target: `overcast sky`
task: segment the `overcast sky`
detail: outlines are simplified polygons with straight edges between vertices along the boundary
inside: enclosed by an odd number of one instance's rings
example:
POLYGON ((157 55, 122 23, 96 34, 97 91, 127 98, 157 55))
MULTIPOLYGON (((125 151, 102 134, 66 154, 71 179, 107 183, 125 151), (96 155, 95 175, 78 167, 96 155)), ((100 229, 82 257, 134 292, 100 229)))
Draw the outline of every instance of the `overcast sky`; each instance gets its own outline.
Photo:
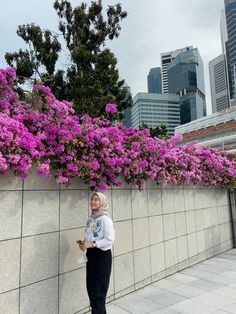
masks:
MULTIPOLYGON (((122 28, 120 37, 108 45, 115 54, 118 60, 118 66, 121 78, 124 78, 130 87, 133 96, 138 92, 147 92, 147 75, 151 67, 160 66, 160 53, 192 45, 198 48, 204 62, 205 74, 205 82, 208 114, 211 113, 210 94, 210 87, 208 69, 208 62, 214 58, 221 54, 220 27, 220 18, 221 10, 224 6, 223 0, 126 0, 117 1, 113 0, 103 0, 104 7, 110 4, 114 4, 120 2, 128 13, 128 17, 122 22, 122 28)), ((53 8, 53 0, 20 0, 18 1, 9 0, 1 2, 0 19, 0 67, 5 67, 4 53, 16 51, 20 48, 26 47, 24 43, 16 34, 16 30, 18 25, 34 22, 44 28, 57 31, 57 16, 53 8)), ((74 6, 82 1, 71 0, 74 6)), ((83 1, 89 3, 91 1, 83 1)))

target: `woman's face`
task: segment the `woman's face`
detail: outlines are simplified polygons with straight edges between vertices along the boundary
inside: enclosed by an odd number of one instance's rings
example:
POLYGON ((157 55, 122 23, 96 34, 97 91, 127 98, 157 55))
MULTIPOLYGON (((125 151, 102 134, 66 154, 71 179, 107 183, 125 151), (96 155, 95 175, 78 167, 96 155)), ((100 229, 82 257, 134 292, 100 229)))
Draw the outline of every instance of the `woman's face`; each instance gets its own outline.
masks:
POLYGON ((90 204, 92 210, 97 210, 99 208, 100 204, 100 200, 98 196, 99 195, 94 194, 91 199, 90 204))

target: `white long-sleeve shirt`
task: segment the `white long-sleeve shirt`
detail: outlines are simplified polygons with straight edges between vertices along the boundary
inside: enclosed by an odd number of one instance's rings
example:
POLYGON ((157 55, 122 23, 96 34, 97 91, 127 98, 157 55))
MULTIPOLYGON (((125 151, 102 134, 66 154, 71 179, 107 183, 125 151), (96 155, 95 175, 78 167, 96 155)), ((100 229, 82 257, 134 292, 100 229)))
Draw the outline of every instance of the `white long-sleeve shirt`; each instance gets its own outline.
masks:
POLYGON ((85 231, 84 240, 93 241, 91 242, 96 241, 97 248, 98 248, 105 251, 111 249, 114 241, 114 232, 113 223, 110 217, 106 215, 102 215, 96 219, 94 219, 90 217, 87 222, 87 225, 85 231))

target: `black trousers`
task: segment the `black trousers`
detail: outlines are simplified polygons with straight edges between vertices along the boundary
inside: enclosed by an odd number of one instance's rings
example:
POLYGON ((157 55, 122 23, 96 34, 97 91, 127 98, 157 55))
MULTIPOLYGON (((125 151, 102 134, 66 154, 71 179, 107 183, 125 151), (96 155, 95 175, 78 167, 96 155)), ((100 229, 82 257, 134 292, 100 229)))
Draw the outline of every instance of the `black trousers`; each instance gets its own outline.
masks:
POLYGON ((104 251, 100 249, 96 248, 87 249, 87 258, 88 260, 86 264, 86 278, 87 290, 90 301, 90 305, 92 309, 92 314, 106 314, 106 307, 105 309, 107 291, 108 291, 110 277, 111 271, 112 259, 111 250, 104 251))

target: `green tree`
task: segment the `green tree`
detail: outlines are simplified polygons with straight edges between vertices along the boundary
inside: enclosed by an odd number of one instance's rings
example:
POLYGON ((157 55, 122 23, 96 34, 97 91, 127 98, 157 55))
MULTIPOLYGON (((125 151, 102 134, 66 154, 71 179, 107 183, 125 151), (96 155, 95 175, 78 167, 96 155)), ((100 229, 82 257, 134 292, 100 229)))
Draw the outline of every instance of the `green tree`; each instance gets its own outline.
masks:
POLYGON ((168 132, 167 128, 165 124, 161 124, 155 128, 150 128, 146 123, 142 123, 141 127, 139 128, 140 130, 147 129, 147 127, 150 131, 151 138, 152 137, 156 137, 164 139, 168 138, 168 132))
POLYGON ((34 24, 29 24, 18 26, 17 33, 28 45, 28 49, 12 53, 6 53, 5 58, 8 65, 14 67, 17 72, 19 84, 25 83, 27 79, 35 79, 50 87, 58 99, 66 99, 74 102, 77 114, 88 113, 92 116, 97 116, 103 113, 104 105, 109 102, 115 102, 118 106, 119 112, 131 105, 132 101, 131 95, 125 81, 119 79, 119 72, 117 68, 117 60, 114 54, 104 45, 108 41, 118 37, 121 30, 120 22, 128 15, 122 8, 120 4, 109 6, 104 14, 102 0, 92 1, 90 6, 82 2, 79 6, 72 8, 71 2, 64 0, 54 1, 54 8, 59 18, 59 23, 58 28, 61 34, 56 34, 48 30, 44 30, 34 24), (62 51, 62 46, 58 38, 61 35, 65 43, 68 58, 68 64, 66 68, 60 69, 56 68, 57 61, 62 51))

